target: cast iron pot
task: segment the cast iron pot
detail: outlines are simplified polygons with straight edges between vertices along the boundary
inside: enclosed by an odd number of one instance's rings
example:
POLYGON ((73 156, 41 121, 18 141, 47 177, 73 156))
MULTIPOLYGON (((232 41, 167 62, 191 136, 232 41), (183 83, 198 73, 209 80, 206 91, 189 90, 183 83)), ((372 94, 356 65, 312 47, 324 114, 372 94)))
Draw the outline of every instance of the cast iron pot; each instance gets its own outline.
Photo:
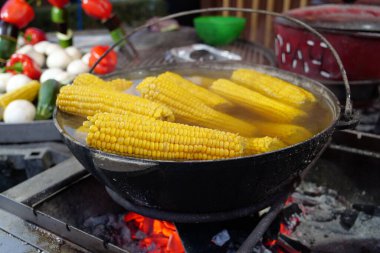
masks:
MULTIPOLYGON (((115 155, 90 148, 77 140, 65 130, 63 123, 65 118, 70 116, 58 110, 54 113, 54 121, 66 144, 82 165, 107 187, 110 191, 129 203, 134 211, 156 218, 165 217, 156 214, 162 212, 167 214, 169 220, 172 213, 191 217, 202 217, 197 221, 211 221, 213 216, 223 219, 229 219, 247 215, 251 207, 260 205, 276 195, 285 186, 291 184, 298 175, 314 161, 327 145, 330 138, 335 129, 352 127, 357 121, 352 118, 352 110, 349 85, 346 78, 344 78, 347 94, 345 109, 342 115, 339 102, 331 91, 318 82, 299 75, 279 70, 275 68, 256 65, 244 65, 234 62, 216 63, 188 63, 132 70, 127 70, 113 76, 120 76, 134 80, 170 70, 185 75, 195 70, 201 75, 218 71, 228 77, 234 69, 241 68, 252 68, 283 79, 312 91, 318 99, 324 102, 329 109, 332 119, 330 124, 322 131, 310 139, 298 144, 273 152, 256 155, 230 159, 206 161, 170 161, 143 159, 115 155), (230 215, 220 216, 221 212, 230 215), (149 209, 153 212, 144 212, 149 209)), ((222 10, 262 13, 277 16, 281 14, 259 10, 232 8, 210 8, 212 9, 190 11, 176 14, 160 19, 160 21, 190 14, 222 10)), ((340 60, 335 50, 331 49, 341 67, 342 75, 346 77, 340 60)), ((329 42, 309 26, 305 25, 309 29, 314 32, 330 47, 329 42)), ((299 24, 303 24, 293 18, 285 17, 299 24)), ((184 221, 184 219, 173 219, 173 221, 184 221)), ((185 220, 195 222, 194 218, 185 220)), ((140 31, 141 27, 134 30, 140 31)))
POLYGON ((254 68, 264 72, 281 78, 312 91, 321 100, 325 101, 333 118, 332 122, 325 130, 306 141, 279 151, 246 157, 212 161, 161 161, 118 156, 90 148, 78 141, 65 131, 62 119, 69 116, 57 109, 55 117, 56 126, 63 137, 65 142, 72 152, 81 163, 87 169, 109 188, 136 205, 167 211, 194 213, 210 213, 245 208, 263 200, 276 192, 282 185, 295 177, 310 164, 327 143, 337 124, 340 116, 340 106, 338 100, 330 90, 316 81, 270 67, 241 65, 236 63, 223 63, 201 64, 183 64, 147 69, 147 68, 124 72, 118 76, 129 78, 136 78, 159 73, 169 70, 182 74, 186 74, 195 70, 201 74, 209 72, 220 71, 228 76, 235 68, 254 68))

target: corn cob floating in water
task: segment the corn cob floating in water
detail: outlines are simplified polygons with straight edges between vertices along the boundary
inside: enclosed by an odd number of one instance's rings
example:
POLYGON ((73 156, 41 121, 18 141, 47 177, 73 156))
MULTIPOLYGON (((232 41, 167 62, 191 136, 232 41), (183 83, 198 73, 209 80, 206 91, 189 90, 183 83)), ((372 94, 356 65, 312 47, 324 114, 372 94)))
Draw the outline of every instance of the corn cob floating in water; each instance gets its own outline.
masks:
POLYGON ((274 138, 266 136, 267 137, 255 138, 247 138, 243 141, 245 141, 244 146, 244 154, 247 155, 258 154, 276 150, 286 147, 286 144, 285 144, 280 140, 278 138, 274 138))
POLYGON ((302 142, 312 137, 314 135, 310 131, 303 127, 298 125, 288 124, 283 124, 271 122, 255 121, 251 123, 258 128, 258 132, 263 135, 267 136, 276 137, 283 141, 285 144, 291 145, 302 142))
POLYGON ((172 72, 166 72, 159 77, 167 80, 175 83, 186 90, 192 94, 204 103, 209 106, 216 109, 220 108, 221 109, 225 108, 232 107, 232 103, 222 97, 206 89, 197 85, 177 74, 172 72))
POLYGON ((178 85, 175 81, 169 79, 164 75, 160 75, 158 76, 145 78, 137 87, 137 89, 141 94, 145 98, 155 102, 161 103, 169 107, 173 112, 178 122, 210 128, 239 133, 244 136, 251 137, 255 135, 256 129, 253 125, 224 113, 218 111, 208 106, 192 94, 178 85))
POLYGON ((242 85, 250 89, 258 92, 264 95, 284 103, 297 107, 305 107, 308 105, 316 102, 315 96, 311 93, 302 88, 280 79, 260 72, 252 69, 238 69, 233 72, 231 77, 232 81, 242 85))
POLYGON ((153 159, 176 160, 210 160, 230 158, 267 152, 279 149, 286 146, 276 138, 264 137, 266 138, 245 138, 233 133, 176 123, 157 120, 148 117, 130 113, 124 115, 116 114, 100 113, 90 117, 84 124, 89 130, 86 141, 89 146, 98 149, 108 152, 123 155, 153 159))
POLYGON ((98 77, 94 75, 86 73, 78 75, 75 79, 74 78, 73 85, 78 86, 90 86, 96 88, 107 89, 117 91, 123 91, 128 89, 132 86, 133 82, 128 80, 119 78, 108 81, 105 81, 98 77))
POLYGON ((303 111, 288 105, 284 104, 273 99, 267 97, 257 92, 251 90, 226 79, 218 79, 211 85, 210 89, 220 95, 223 96, 231 101, 248 109, 258 114, 263 117, 276 122, 289 123, 305 118, 308 115, 303 111))
POLYGON ((69 85, 62 88, 61 89, 57 99, 57 105, 59 109, 67 113, 85 117, 94 115, 99 112, 106 112, 124 114, 130 112, 168 121, 174 121, 174 117, 172 111, 164 105, 153 102, 143 98, 119 92, 106 90, 88 86, 83 86, 69 85))

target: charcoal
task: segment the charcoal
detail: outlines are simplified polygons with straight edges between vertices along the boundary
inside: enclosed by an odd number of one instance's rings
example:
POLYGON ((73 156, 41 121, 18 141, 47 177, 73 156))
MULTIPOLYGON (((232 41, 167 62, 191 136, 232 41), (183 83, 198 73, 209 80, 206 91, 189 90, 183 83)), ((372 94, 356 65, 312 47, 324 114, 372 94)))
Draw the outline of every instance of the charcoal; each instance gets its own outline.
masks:
POLYGON ((294 203, 291 204, 287 206, 282 210, 282 214, 285 220, 286 219, 287 219, 294 214, 298 214, 302 213, 302 211, 299 206, 298 204, 294 203))
POLYGON ((89 228, 93 228, 101 224, 106 224, 109 218, 108 215, 104 215, 96 217, 91 217, 85 220, 84 225, 84 227, 89 228))
POLYGON ((131 233, 130 229, 126 226, 124 226, 121 228, 120 235, 121 239, 122 237, 123 244, 126 244, 132 242, 131 233))
POLYGON ((366 204, 353 204, 352 206, 355 210, 363 212, 368 215, 372 215, 371 216, 376 214, 376 216, 379 216, 380 210, 380 208, 374 205, 366 204))
POLYGON ((340 223, 344 229, 349 230, 354 224, 358 216, 358 212, 352 209, 347 209, 341 214, 340 219, 340 223))

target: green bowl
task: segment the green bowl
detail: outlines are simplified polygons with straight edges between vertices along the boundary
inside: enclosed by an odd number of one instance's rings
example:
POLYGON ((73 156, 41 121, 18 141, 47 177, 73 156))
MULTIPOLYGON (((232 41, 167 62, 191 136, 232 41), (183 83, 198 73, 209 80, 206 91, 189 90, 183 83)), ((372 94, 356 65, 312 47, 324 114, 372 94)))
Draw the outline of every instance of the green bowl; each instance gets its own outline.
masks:
POLYGON ((232 42, 239 37, 240 34, 244 29, 246 21, 245 18, 228 16, 201 16, 194 19, 194 23, 195 29, 199 37, 206 43, 210 45, 224 45, 228 44, 232 42))

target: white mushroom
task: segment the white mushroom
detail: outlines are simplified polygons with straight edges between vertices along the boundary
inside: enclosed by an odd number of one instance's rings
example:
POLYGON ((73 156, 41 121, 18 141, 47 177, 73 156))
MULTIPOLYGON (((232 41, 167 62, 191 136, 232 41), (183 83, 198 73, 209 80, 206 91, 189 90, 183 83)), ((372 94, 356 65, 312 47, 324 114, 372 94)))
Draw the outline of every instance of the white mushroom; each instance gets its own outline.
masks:
POLYGON ((27 84, 33 80, 29 78, 29 77, 23 74, 16 74, 8 79, 6 88, 6 92, 10 92, 19 88, 27 84))
POLYGON ((87 73, 89 70, 88 64, 87 66, 81 59, 78 59, 73 61, 68 65, 67 70, 67 72, 73 75, 77 75, 83 73, 87 73))
POLYGON ((4 112, 4 122, 7 123, 26 123, 31 122, 35 119, 36 110, 35 106, 30 102, 29 101, 20 99, 21 100, 15 100, 10 103, 9 104, 5 109, 4 112))
POLYGON ((74 75, 71 74, 67 72, 63 71, 63 72, 57 75, 55 79, 57 81, 62 84, 68 84, 72 82, 74 78, 74 75))
POLYGON ((60 74, 64 72, 64 70, 57 68, 49 68, 51 69, 46 69, 42 74, 40 78, 40 83, 42 83, 49 79, 56 79, 56 77, 60 74))
POLYGON ((63 48, 57 44, 50 43, 50 44, 46 46, 45 53, 45 54, 50 55, 50 54, 55 52, 59 50, 63 50, 63 48))
POLYGON ((81 59, 82 55, 78 48, 74 47, 75 46, 72 46, 65 48, 66 53, 74 60, 79 59, 81 59))
POLYGON ((8 81, 12 76, 12 74, 10 73, 0 73, 0 93, 4 93, 6 90, 7 83, 8 81))
POLYGON ((54 52, 53 52, 48 56, 46 64, 49 68, 57 68, 66 69, 69 64, 72 60, 70 56, 67 54, 65 50, 64 50, 61 49, 54 52))
POLYGON ((26 45, 17 50, 17 53, 25 54, 32 58, 41 68, 45 63, 45 56, 42 54, 34 50, 34 47, 31 45, 26 45))
POLYGON ((89 60, 91 56, 91 54, 90 53, 86 53, 82 58, 81 60, 88 66, 89 66, 89 60))
POLYGON ((51 43, 47 41, 43 41, 36 43, 33 47, 35 51, 39 52, 38 53, 44 54, 46 53, 46 49, 53 43, 51 43))

